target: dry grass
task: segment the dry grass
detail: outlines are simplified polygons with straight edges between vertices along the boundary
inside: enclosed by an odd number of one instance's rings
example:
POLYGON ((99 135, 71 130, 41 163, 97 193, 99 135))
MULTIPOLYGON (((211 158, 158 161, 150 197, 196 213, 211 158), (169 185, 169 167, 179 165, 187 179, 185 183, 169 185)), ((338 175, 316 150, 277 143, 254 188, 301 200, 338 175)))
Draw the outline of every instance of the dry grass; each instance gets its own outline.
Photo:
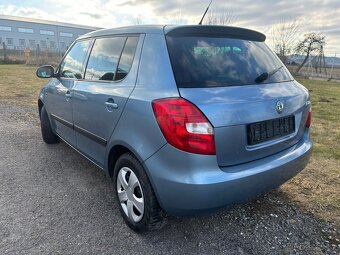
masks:
POLYGON ((312 159, 305 170, 281 188, 290 198, 306 208, 311 212, 322 219, 334 221, 340 226, 340 83, 306 80, 299 80, 299 82, 306 86, 310 91, 312 103, 313 116, 312 125, 312 138, 314 143, 314 147, 312 159))
POLYGON ((34 71, 38 68, 24 65, 0 65, 0 103, 11 103, 23 105, 37 105, 38 94, 40 89, 47 80, 37 78, 34 71))
MULTIPOLYGON (((322 219, 335 221, 340 226, 340 83, 308 80, 298 80, 310 90, 313 112, 312 136, 314 143, 314 148, 312 160, 304 171, 280 189, 289 199, 295 201, 318 217, 322 219)), ((40 79, 35 76, 36 67, 32 67, 23 65, 0 65, 0 102, 24 105, 36 105, 39 90, 46 80, 40 79)))

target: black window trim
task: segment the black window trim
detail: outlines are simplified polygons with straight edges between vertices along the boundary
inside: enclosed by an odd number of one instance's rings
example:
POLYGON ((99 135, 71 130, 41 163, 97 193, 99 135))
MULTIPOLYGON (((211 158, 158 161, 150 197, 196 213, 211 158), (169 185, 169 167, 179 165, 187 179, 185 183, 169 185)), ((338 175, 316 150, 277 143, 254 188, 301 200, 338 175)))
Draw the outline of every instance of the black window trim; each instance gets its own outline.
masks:
POLYGON ((124 42, 124 44, 119 55, 119 57, 117 63, 116 69, 114 74, 113 81, 116 81, 116 82, 121 81, 124 79, 125 79, 125 78, 127 75, 122 79, 121 80, 117 80, 117 81, 115 80, 118 68, 120 63, 121 57, 126 45, 127 41, 129 37, 127 35, 124 42))

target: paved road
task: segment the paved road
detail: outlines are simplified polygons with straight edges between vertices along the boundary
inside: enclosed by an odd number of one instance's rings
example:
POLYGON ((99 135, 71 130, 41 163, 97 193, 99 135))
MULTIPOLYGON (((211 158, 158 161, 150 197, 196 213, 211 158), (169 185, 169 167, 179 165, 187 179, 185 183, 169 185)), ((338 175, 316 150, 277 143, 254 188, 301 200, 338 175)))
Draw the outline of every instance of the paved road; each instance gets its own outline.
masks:
POLYGON ((168 225, 160 231, 143 234, 136 234, 127 227, 120 216, 116 203, 113 198, 113 191, 110 181, 102 172, 63 143, 55 145, 45 145, 41 139, 37 114, 34 108, 5 105, 0 105, 0 254, 221 254, 331 254, 339 252, 339 247, 327 241, 327 236, 332 234, 334 230, 333 224, 321 222, 303 212, 286 199, 284 193, 277 191, 250 203, 221 211, 208 217, 188 219, 169 218, 168 225))

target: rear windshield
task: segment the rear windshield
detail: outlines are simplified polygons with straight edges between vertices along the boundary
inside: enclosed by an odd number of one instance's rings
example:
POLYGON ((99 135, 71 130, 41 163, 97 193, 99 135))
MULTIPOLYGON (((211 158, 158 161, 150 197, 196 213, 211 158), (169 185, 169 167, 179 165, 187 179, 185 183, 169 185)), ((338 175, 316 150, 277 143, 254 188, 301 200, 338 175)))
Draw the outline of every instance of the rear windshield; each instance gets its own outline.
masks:
POLYGON ((199 88, 210 87, 247 85, 261 83, 274 83, 292 80, 292 78, 285 68, 280 68, 282 64, 263 42, 250 41, 246 40, 226 38, 204 37, 189 36, 189 37, 167 36, 167 41, 168 49, 176 81, 178 87, 187 88, 199 88), (265 80, 257 78, 264 73, 270 74, 265 80))

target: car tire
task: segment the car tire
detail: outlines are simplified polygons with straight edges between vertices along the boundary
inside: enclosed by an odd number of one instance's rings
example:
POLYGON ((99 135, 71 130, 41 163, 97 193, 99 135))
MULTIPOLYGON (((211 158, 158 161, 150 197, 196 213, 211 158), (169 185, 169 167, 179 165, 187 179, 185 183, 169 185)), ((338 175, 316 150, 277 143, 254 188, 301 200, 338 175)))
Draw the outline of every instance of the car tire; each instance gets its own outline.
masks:
POLYGON ((40 120, 41 122, 41 130, 43 141, 48 144, 54 144, 59 142, 59 137, 54 133, 53 133, 48 115, 44 106, 43 106, 41 110, 40 120))
POLYGON ((114 168, 113 178, 113 182, 115 189, 115 193, 117 200, 119 209, 124 220, 129 227, 137 232, 141 232, 149 230, 156 230, 162 228, 165 223, 165 214, 159 205, 156 197, 150 182, 142 165, 134 155, 130 153, 124 153, 117 161, 114 168))

